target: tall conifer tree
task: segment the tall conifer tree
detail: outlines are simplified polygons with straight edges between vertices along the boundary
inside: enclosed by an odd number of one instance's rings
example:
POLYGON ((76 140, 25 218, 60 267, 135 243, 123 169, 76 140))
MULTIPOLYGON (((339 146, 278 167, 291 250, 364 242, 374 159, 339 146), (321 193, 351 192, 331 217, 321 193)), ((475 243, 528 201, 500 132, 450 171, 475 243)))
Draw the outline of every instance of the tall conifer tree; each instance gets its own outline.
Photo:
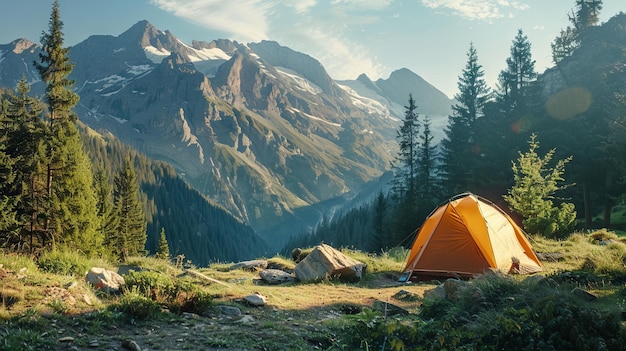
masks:
POLYGON ((510 49, 510 55, 506 60, 506 67, 499 75, 499 86, 498 99, 508 114, 514 113, 518 115, 525 113, 528 106, 528 97, 532 95, 532 85, 537 77, 537 73, 535 69, 535 62, 532 58, 531 49, 531 44, 526 36, 521 29, 519 29, 510 49))
POLYGON ((398 215, 396 217, 394 235, 391 235, 391 246, 397 244, 409 233, 413 230, 416 225, 417 197, 417 177, 419 165, 419 116, 413 95, 409 95, 409 104, 405 108, 405 117, 403 123, 397 133, 396 138, 398 142, 399 150, 395 160, 397 162, 394 166, 394 178, 392 186, 392 195, 396 202, 398 215))
POLYGON ((471 42, 467 55, 468 59, 457 84, 459 91, 455 96, 457 103, 452 106, 452 114, 448 119, 448 124, 445 130, 445 137, 442 141, 442 177, 445 184, 444 188, 448 190, 448 196, 461 192, 468 191, 472 183, 475 152, 475 123, 477 118, 481 116, 484 105, 490 97, 490 92, 484 79, 484 70, 478 62, 477 51, 471 42))
POLYGON ((113 232, 107 240, 111 245, 111 248, 121 261, 126 261, 130 256, 144 254, 145 252, 146 232, 146 222, 143 211, 143 207, 140 201, 140 195, 137 177, 130 157, 127 156, 123 169, 119 171, 114 180, 114 197, 115 211, 118 218, 117 230, 113 232))
POLYGON ((67 55, 70 48, 63 48, 63 35, 58 0, 54 0, 49 23, 49 31, 42 34, 42 51, 40 55, 40 62, 34 62, 42 81, 46 84, 45 101, 48 106, 49 133, 46 139, 47 154, 46 177, 46 189, 48 197, 47 218, 45 228, 49 239, 54 243, 59 241, 69 246, 89 252, 100 249, 102 245, 102 238, 97 231, 98 223, 95 194, 92 189, 93 179, 89 160, 83 151, 76 124, 77 117, 71 110, 78 103, 79 97, 72 91, 73 81, 68 78, 74 66, 67 55))

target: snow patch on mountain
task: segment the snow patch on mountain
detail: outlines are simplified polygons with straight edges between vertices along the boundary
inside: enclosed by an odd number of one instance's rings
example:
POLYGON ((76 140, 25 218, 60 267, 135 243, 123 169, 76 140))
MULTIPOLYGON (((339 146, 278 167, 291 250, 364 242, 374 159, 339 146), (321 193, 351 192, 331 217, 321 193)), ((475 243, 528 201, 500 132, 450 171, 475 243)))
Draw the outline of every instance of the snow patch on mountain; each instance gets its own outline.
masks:
POLYGON ((194 54, 189 56, 189 60, 193 62, 205 61, 210 60, 222 60, 227 61, 232 57, 219 48, 211 48, 197 49, 190 46, 179 40, 178 41, 179 43, 193 52, 194 54))
POLYGON ((328 121, 322 118, 311 115, 307 113, 301 111, 295 108, 289 108, 288 110, 292 112, 293 113, 297 113, 301 115, 305 116, 311 119, 320 121, 329 125, 335 126, 337 127, 341 127, 341 124, 328 121))
POLYGON ((350 97, 354 105, 358 108, 365 111, 367 114, 374 115, 379 115, 386 118, 397 120, 391 113, 387 106, 376 99, 367 97, 360 94, 354 89, 347 85, 336 83, 339 87, 345 91, 350 97))
POLYGON ((205 161, 203 149, 198 140, 197 136, 193 134, 189 125, 185 118, 184 111, 181 107, 179 110, 179 115, 181 119, 182 123, 183 135, 181 141, 186 142, 188 147, 194 145, 197 147, 199 155, 200 163, 204 164, 205 161))
POLYGON ((305 78, 301 76, 297 72, 287 68, 280 66, 275 66, 275 69, 281 74, 286 77, 290 79, 295 83, 295 87, 300 90, 314 94, 318 94, 324 92, 321 88, 312 82, 305 78))
POLYGON ((260 57, 256 53, 252 52, 250 52, 250 55, 255 58, 262 72, 266 74, 268 76, 274 79, 276 79, 276 76, 269 72, 269 71, 260 57))
POLYGON ((131 66, 133 65, 128 65, 128 70, 127 68, 126 72, 132 75, 137 76, 144 74, 151 71, 153 68, 152 66, 145 64, 147 65, 139 65, 131 66))
POLYGON ((159 62, 160 64, 163 59, 163 58, 167 57, 171 55, 171 52, 167 50, 163 49, 159 49, 153 46, 148 46, 144 47, 144 52, 147 58, 154 63, 158 64, 159 62))

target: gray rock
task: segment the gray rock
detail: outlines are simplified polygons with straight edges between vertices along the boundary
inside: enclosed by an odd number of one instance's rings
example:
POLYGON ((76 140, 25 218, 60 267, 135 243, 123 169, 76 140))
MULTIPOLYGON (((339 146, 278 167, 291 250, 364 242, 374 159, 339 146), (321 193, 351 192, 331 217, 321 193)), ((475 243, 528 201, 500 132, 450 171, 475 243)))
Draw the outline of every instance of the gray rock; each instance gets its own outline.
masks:
POLYGON ((95 287, 104 291, 111 293, 116 293, 120 292, 121 287, 125 285, 124 278, 120 275, 112 271, 107 270, 103 268, 94 267, 89 270, 86 276, 86 281, 95 287))
POLYGON ((301 261, 296 266, 294 271, 297 279, 304 282, 309 281, 317 281, 329 278, 331 279, 338 278, 343 281, 356 281, 360 280, 367 266, 366 264, 349 257, 328 245, 323 244, 318 246, 301 261))
POLYGON ((441 284, 434 288, 424 292, 424 298, 430 299, 431 298, 440 298, 450 300, 454 300, 458 298, 458 294, 460 289, 467 284, 466 282, 458 279, 453 278, 449 278, 441 284))
POLYGON ((135 341, 131 340, 125 340, 123 341, 122 342, 122 347, 128 350, 133 351, 141 351, 141 348, 135 341))
POLYGON ((219 306, 215 306, 222 314, 233 317, 240 316, 242 313, 240 309, 236 307, 232 306, 218 305, 219 306))
POLYGON ((401 290, 392 296, 395 299, 403 301, 416 301, 419 299, 419 295, 410 292, 405 290, 401 290))
POLYGON ((250 271, 254 271, 258 269, 266 269, 268 264, 268 260, 251 260, 249 261, 243 261, 232 265, 229 269, 230 270, 235 270, 240 269, 250 271))
POLYGON ((408 315, 409 313, 408 311, 396 305, 392 304, 391 303, 379 300, 374 300, 372 307, 375 310, 382 312, 385 316, 402 315, 408 315))
POLYGON ((570 292, 576 296, 586 301, 594 301, 598 299, 596 295, 577 287, 570 292))
POLYGON ((288 273, 281 270, 273 269, 265 269, 259 273, 262 280, 271 285, 277 285, 292 282, 295 280, 295 277, 288 273))
POLYGON ((259 293, 255 293, 244 297, 244 301, 248 303, 253 306, 264 306, 266 303, 266 297, 262 295, 259 293))

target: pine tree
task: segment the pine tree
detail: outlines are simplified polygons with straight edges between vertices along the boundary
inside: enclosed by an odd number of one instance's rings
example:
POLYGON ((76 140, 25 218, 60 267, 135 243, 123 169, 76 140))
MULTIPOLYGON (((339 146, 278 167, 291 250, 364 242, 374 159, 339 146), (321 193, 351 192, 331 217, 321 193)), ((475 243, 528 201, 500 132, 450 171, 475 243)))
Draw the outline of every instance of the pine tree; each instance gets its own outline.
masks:
POLYGON ((140 199, 139 187, 135 171, 130 157, 126 157, 123 169, 119 171, 114 180, 114 201, 116 214, 118 218, 118 224, 117 229, 107 240, 111 245, 111 249, 118 256, 121 261, 126 261, 131 255, 140 255, 145 253, 145 243, 147 238, 146 231, 146 221, 144 218, 143 208, 140 199))
MULTIPOLYGON (((422 210, 428 211, 438 203, 440 193, 436 160, 437 160, 437 145, 433 144, 434 137, 430 129, 431 123, 429 117, 425 115, 422 130, 418 138, 419 142, 418 151, 418 160, 419 168, 417 178, 417 200, 422 210)), ((427 215, 427 213, 422 214, 427 215)))
POLYGON ((523 30, 519 29, 517 34, 513 41, 510 51, 510 55, 506 60, 507 67, 499 75, 499 86, 498 99, 508 110, 508 114, 515 110, 518 114, 526 112, 527 99, 530 94, 530 89, 537 76, 535 69, 535 62, 532 58, 531 50, 531 46, 527 36, 523 34, 523 30))
POLYGON ((552 53, 552 59, 554 63, 558 63, 567 57, 571 56, 574 51, 579 47, 584 39, 584 35, 588 27, 597 25, 602 4, 602 0, 576 0, 576 11, 572 10, 571 14, 568 14, 568 18, 571 24, 565 30, 561 30, 559 35, 551 45, 552 53))
POLYGON ((5 244, 24 250, 28 248, 32 250, 42 245, 46 238, 45 231, 48 197, 45 187, 45 152, 44 139, 47 128, 40 118, 43 109, 41 101, 27 96, 30 88, 26 81, 25 76, 21 78, 14 93, 8 95, 6 100, 8 104, 6 111, 6 153, 13 161, 15 177, 11 183, 5 183, 3 192, 14 199, 15 208, 15 218, 18 229, 10 241, 5 244))
POLYGON ((417 177, 419 165, 419 115, 416 110, 415 100, 409 94, 409 104, 405 108, 405 118, 397 134, 396 138, 398 142, 399 150, 398 154, 395 159, 394 172, 394 177, 392 185, 392 196, 396 204, 396 212, 393 235, 391 235, 389 245, 393 246, 399 243, 405 235, 413 230, 417 224, 415 215, 418 207, 417 198, 417 177))
POLYGON ((157 250, 156 255, 157 258, 168 259, 170 258, 169 247, 168 242, 165 233, 165 229, 161 228, 157 250))
POLYGON ((452 106, 452 115, 449 116, 444 138, 441 143, 442 147, 441 157, 442 161, 441 174, 445 184, 444 188, 450 192, 448 196, 467 190, 472 183, 475 152, 475 123, 477 118, 481 116, 484 105, 490 97, 490 92, 484 79, 484 70, 478 62, 477 51, 471 42, 467 55, 468 59, 458 82, 459 91, 454 97, 458 103, 452 106))
POLYGON ((418 168, 418 153, 419 149, 418 145, 419 123, 418 119, 419 115, 416 110, 415 100, 409 94, 409 104, 405 108, 405 117, 403 123, 398 131, 396 137, 399 148, 399 152, 395 159, 394 176, 397 185, 393 192, 400 198, 412 197, 415 196, 416 177, 418 168))
MULTIPOLYGON (((11 128, 11 122, 6 115, 4 107, 0 112, 0 247, 5 246, 8 242, 15 241, 18 232, 19 226, 17 218, 16 207, 19 200, 19 194, 15 194, 12 188, 16 178, 15 165, 15 159, 6 152, 9 135, 8 133, 11 128)), ((5 99, 1 100, 3 107, 5 104, 5 99)))
POLYGON ((78 103, 79 97, 72 91, 73 81, 67 78, 72 71, 74 66, 67 55, 70 48, 63 48, 63 24, 60 18, 58 0, 54 0, 49 23, 49 31, 42 34, 42 51, 39 56, 40 62, 34 62, 42 81, 46 84, 45 99, 48 109, 48 135, 46 139, 46 190, 48 198, 45 228, 47 239, 51 240, 53 245, 57 242, 61 242, 70 247, 82 250, 88 253, 99 250, 102 245, 102 238, 96 230, 98 226, 95 195, 92 189, 93 182, 90 163, 83 150, 75 122, 77 118, 71 109, 78 103))
POLYGON ((113 206, 112 195, 112 188, 108 180, 107 174, 102 164, 97 169, 94 175, 94 188, 96 193, 97 205, 97 215, 99 219, 99 224, 98 231, 104 239, 104 246, 111 248, 111 243, 107 241, 114 236, 114 234, 117 230, 119 220, 113 206))
POLYGON ((565 165, 570 161, 571 157, 557 161, 555 167, 549 167, 555 153, 555 149, 550 150, 542 159, 536 152, 539 147, 539 143, 536 139, 536 135, 533 134, 529 142, 530 148, 526 153, 519 153, 518 163, 513 162, 513 171, 515 184, 504 197, 511 210, 518 212, 524 219, 523 224, 526 231, 532 233, 539 233, 549 237, 566 237, 574 227, 576 216, 573 203, 562 202, 558 208, 553 202, 555 192, 565 189, 567 185, 562 185, 565 165))

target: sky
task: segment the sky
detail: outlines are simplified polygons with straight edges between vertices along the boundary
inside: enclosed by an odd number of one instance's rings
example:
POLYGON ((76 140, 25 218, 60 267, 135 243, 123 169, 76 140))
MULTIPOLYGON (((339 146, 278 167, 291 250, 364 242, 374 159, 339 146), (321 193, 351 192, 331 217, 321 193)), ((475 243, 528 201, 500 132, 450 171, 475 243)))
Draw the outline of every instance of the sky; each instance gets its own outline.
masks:
MULTIPOLYGON (((168 30, 185 43, 191 45, 192 40, 207 41, 218 39, 229 39, 244 43, 272 40, 297 51, 305 53, 320 61, 332 78, 338 80, 355 79, 363 72, 371 79, 388 78, 391 72, 406 67, 452 98, 458 91, 457 82, 467 61, 467 52, 472 42, 477 51, 479 64, 483 67, 487 84, 494 89, 499 72, 503 70, 515 36, 520 28, 531 44, 532 56, 539 74, 551 66, 550 44, 561 30, 569 26, 568 15, 575 8, 575 0, 208 0, 59 0, 61 18, 64 23, 65 46, 72 46, 94 35, 119 35, 141 20, 147 20, 161 30, 168 30)), ((42 31, 47 31, 53 0, 1 0, 0 5, 0 44, 6 44, 23 37, 39 44, 42 31)), ((604 0, 600 21, 605 22, 626 8, 625 0, 604 0)))

